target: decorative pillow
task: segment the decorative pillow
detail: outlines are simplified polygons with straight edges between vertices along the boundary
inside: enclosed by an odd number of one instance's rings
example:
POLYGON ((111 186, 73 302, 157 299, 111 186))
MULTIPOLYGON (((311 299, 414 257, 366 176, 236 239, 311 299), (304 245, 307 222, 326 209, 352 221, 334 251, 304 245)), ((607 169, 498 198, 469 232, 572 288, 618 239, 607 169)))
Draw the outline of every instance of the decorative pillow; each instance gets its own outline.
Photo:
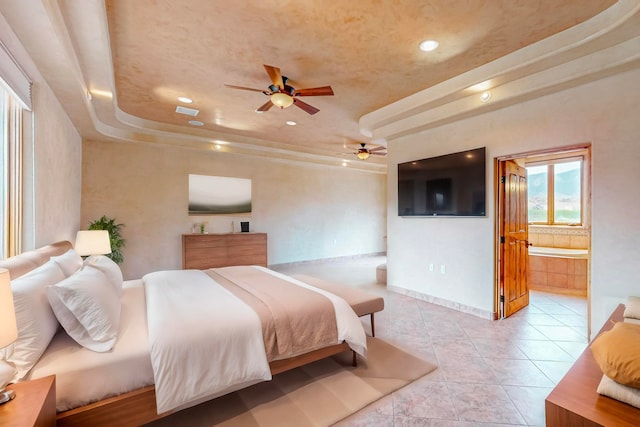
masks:
POLYGON ((96 255, 88 258, 85 262, 85 264, 101 271, 113 286, 119 297, 122 293, 123 277, 120 267, 111 259, 103 255, 96 255))
POLYGON ((81 345, 96 352, 105 352, 110 350, 116 342, 120 318, 120 297, 107 277, 102 271, 89 265, 86 265, 81 269, 68 278, 53 286, 47 287, 47 296, 56 316, 69 336, 81 345))
POLYGON ((64 275, 58 264, 51 260, 25 275, 13 280, 11 284, 15 307, 18 335, 16 342, 0 350, 0 359, 4 360, 16 369, 16 375, 12 382, 18 381, 24 377, 40 358, 58 329, 59 325, 47 299, 46 288, 64 279, 64 275))
POLYGON ((640 319, 640 297, 634 296, 629 296, 625 305, 625 310, 623 315, 625 318, 629 318, 640 319))
POLYGON ((612 329, 603 333, 595 339, 591 346, 594 358, 606 376, 621 384, 632 387, 640 388, 640 325, 632 324, 625 322, 619 322, 614 325, 612 329))
POLYGON ((52 257, 49 259, 51 260, 58 264, 58 265, 66 277, 70 276, 82 267, 83 263, 82 257, 73 249, 69 249, 68 251, 61 255, 52 257))
POLYGON ((620 384, 609 378, 604 374, 598 386, 597 391, 600 394, 620 401, 626 403, 635 407, 640 408, 640 389, 627 386, 620 384))

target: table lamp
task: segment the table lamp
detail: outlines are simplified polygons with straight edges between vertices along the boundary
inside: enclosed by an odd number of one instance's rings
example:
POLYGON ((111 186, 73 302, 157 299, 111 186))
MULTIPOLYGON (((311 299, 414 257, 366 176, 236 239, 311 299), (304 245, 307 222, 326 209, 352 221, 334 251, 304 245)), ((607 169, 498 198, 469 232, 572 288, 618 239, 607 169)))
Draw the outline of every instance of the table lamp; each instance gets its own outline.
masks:
MULTIPOLYGON (((9 270, 0 268, 0 348, 3 348, 13 343, 17 338, 17 325, 13 297, 10 280, 9 270)), ((15 394, 13 390, 5 390, 6 385, 13 377, 14 373, 13 369, 7 369, 3 362, 0 366, 0 405, 14 398, 15 394)))
POLYGON ((111 248, 109 234, 107 230, 81 230, 77 232, 75 246, 75 250, 80 256, 103 255, 111 253, 111 248))

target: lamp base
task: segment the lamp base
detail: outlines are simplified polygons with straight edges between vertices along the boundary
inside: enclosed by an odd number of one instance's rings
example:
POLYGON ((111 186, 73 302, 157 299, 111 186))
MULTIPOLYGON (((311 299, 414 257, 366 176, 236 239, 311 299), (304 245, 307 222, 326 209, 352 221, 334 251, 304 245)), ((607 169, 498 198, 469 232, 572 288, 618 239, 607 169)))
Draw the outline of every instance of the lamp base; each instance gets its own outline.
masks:
POLYGON ((0 390, 0 405, 5 403, 15 398, 15 392, 12 390, 1 389, 3 390, 0 390))

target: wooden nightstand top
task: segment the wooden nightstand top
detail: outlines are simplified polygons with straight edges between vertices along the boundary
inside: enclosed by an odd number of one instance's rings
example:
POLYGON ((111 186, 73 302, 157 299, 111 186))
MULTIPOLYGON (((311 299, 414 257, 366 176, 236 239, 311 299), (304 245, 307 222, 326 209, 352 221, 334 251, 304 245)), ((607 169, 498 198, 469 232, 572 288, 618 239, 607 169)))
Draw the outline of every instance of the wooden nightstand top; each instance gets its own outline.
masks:
POLYGON ((13 384, 6 388, 15 390, 16 398, 0 406, 0 425, 4 427, 17 427, 30 426, 39 427, 55 427, 56 423, 55 375, 37 379, 13 384))

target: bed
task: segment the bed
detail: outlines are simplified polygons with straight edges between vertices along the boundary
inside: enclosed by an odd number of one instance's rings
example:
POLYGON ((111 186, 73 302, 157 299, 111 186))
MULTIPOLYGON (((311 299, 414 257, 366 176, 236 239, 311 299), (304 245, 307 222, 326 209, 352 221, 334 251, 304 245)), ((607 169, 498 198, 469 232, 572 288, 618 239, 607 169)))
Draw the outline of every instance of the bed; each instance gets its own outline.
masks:
MULTIPOLYGON (((72 339, 65 329, 59 328, 43 353, 23 379, 33 379, 55 374, 57 387, 58 426, 91 425, 142 425, 176 411, 268 378, 272 375, 345 351, 353 351, 353 363, 356 364, 356 351, 364 354, 363 344, 358 331, 339 332, 339 339, 313 343, 308 349, 297 348, 297 335, 288 348, 288 352, 269 354, 267 371, 213 393, 201 393, 189 401, 172 402, 161 411, 158 397, 170 395, 176 391, 174 384, 163 388, 162 383, 155 380, 158 375, 154 353, 155 343, 149 341, 165 335, 157 333, 153 338, 151 324, 157 323, 161 331, 171 327, 171 322, 166 320, 149 322, 151 312, 165 308, 147 310, 146 299, 165 299, 165 304, 173 304, 173 299, 164 297, 175 284, 170 284, 164 276, 159 277, 160 285, 150 284, 157 273, 152 273, 149 278, 124 282, 120 291, 118 316, 120 325, 117 335, 107 352, 92 351, 79 345, 76 338, 72 339)), ((255 267, 240 269, 228 267, 212 273, 219 282, 232 279, 252 286, 248 277, 267 274, 269 280, 293 282, 298 286, 309 286, 310 281, 316 289, 311 293, 321 293, 329 291, 339 295, 341 287, 317 279, 303 276, 295 278, 255 267)), ((0 267, 9 269, 14 280, 51 261, 66 257, 72 248, 70 242, 59 242, 1 262, 0 267)), ((373 313, 383 309, 384 299, 359 290, 349 289, 344 292, 344 299, 338 296, 337 300, 347 304, 357 321, 358 316, 370 315, 373 335, 373 313)), ((185 270, 200 280, 207 280, 208 272, 185 270)), ((215 292, 228 293, 245 293, 244 288, 236 291, 224 290, 215 292)), ((111 341, 107 339, 93 344, 100 347, 111 341)), ((73 275, 73 268, 67 267, 66 275, 73 275)), ((192 348, 182 341, 178 348, 192 348)), ((193 288, 179 293, 190 294, 193 288)), ((186 328, 198 332, 200 328, 186 328)), ((272 342, 271 347, 281 346, 272 342)), ((345 328, 338 325, 338 331, 345 328)), ((359 329, 363 325, 358 321, 359 329)), ((182 280, 180 275, 175 280, 182 280)))

